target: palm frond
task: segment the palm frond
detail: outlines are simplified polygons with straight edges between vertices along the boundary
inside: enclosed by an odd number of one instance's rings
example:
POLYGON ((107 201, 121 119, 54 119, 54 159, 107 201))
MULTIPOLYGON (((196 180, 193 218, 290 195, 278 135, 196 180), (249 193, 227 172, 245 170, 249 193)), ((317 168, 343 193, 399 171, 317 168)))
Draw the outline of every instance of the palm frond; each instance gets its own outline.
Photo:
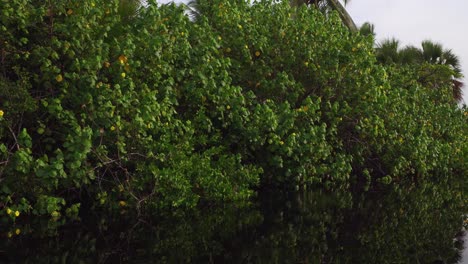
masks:
POLYGON ((423 56, 425 60, 426 61, 430 63, 436 64, 440 64, 442 57, 443 49, 441 44, 433 42, 429 40, 426 40, 421 43, 422 47, 423 56))
POLYGON ((461 102, 463 99, 463 87, 465 86, 463 82, 462 82, 457 79, 453 79, 452 81, 453 97, 456 102, 461 102))
POLYGON ((401 62, 401 63, 408 64, 416 64, 421 63, 423 62, 423 58, 422 51, 416 47, 414 46, 406 46, 406 47, 399 51, 399 58, 401 62))
POLYGON ((189 16, 191 20, 195 21, 199 19, 201 17, 201 13, 200 9, 199 2, 198 0, 191 0, 184 6, 186 9, 189 16))
POLYGON ((373 24, 369 22, 365 22, 359 29, 360 34, 364 36, 368 36, 371 35, 375 37, 376 33, 375 32, 375 28, 373 24))
POLYGON ((381 62, 382 63, 388 64, 395 63, 399 62, 399 54, 398 54, 400 42, 397 39, 393 38, 392 39, 388 39, 384 40, 378 44, 376 48, 377 60, 381 62))
POLYGON ((442 64, 450 66, 457 74, 461 74, 461 67, 459 58, 451 51, 453 50, 444 50, 442 54, 442 64))

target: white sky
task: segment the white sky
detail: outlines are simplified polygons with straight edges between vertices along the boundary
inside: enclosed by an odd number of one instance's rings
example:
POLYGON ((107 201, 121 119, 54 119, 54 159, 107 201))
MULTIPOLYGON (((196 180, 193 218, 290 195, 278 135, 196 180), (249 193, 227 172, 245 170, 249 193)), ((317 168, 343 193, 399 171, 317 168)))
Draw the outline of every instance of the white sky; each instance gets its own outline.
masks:
MULTIPOLYGON (((468 16, 466 12, 468 9, 468 1, 464 0, 447 0, 443 1, 437 0, 352 0, 347 4, 347 9, 355 21, 358 26, 367 21, 374 23, 377 36, 377 41, 393 37, 399 40, 403 46, 410 44, 419 47, 422 40, 430 40, 441 43, 445 49, 451 49, 460 59, 463 72, 465 76, 464 83, 468 81, 468 16)), ((464 90, 464 102, 468 105, 468 82, 464 90)), ((172 2, 171 0, 157 0, 161 3, 165 3, 172 2)), ((187 2, 187 0, 175 0, 174 2, 187 2)))

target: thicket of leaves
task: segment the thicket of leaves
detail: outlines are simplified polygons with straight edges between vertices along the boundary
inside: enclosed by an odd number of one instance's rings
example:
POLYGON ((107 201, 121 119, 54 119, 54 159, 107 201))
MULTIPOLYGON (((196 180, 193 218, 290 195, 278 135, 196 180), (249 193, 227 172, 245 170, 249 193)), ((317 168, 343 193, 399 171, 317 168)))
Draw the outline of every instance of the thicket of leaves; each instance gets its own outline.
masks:
MULTIPOLYGON (((466 174, 467 132, 466 111, 451 103, 449 83, 426 85, 420 77, 432 68, 450 72, 445 66, 423 66, 419 69, 385 68, 376 64, 370 39, 350 34, 335 14, 326 17, 312 8, 291 9, 287 3, 278 4, 266 1, 251 5, 224 0, 200 1, 199 7, 202 15, 191 22, 181 7, 149 3, 134 16, 119 16, 118 1, 51 1, 46 3, 28 0, 0 1, 0 40, 1 45, 0 118, 0 205, 5 215, 15 219, 15 212, 58 217, 64 214, 74 216, 83 202, 106 207, 158 208, 194 206, 202 199, 209 201, 233 201, 249 197, 257 187, 280 185, 292 187, 316 185, 336 189, 365 189, 391 183, 401 185, 431 179, 442 183, 466 174)), ((441 77, 426 80, 440 83, 441 77)))

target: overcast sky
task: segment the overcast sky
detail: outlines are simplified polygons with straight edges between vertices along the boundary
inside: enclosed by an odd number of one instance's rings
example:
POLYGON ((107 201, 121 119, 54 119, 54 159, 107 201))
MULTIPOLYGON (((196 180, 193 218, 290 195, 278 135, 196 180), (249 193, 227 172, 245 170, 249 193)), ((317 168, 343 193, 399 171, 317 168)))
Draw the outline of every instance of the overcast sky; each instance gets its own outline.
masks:
MULTIPOLYGON (((468 1, 464 0, 447 0, 443 1, 437 0, 353 0, 348 2, 347 9, 358 26, 367 21, 374 23, 378 41, 388 38, 394 37, 399 40, 404 45, 412 44, 419 47, 422 40, 430 40, 441 43, 444 48, 451 49, 461 59, 463 74, 468 77, 468 16, 466 12, 468 9, 468 1)), ((468 104, 468 88, 464 87, 464 102, 468 104)), ((168 0, 157 0, 162 3, 172 2, 168 0)), ((187 0, 175 0, 174 2, 187 2, 187 0)), ((465 77, 464 83, 468 81, 465 77)))

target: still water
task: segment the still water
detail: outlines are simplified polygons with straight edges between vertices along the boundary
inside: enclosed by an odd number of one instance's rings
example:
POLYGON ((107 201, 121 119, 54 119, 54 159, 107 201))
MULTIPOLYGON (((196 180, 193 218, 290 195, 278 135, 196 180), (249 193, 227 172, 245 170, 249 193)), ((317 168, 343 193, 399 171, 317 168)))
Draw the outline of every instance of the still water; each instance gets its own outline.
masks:
POLYGON ((249 204, 204 205, 196 210, 176 210, 153 213, 145 212, 143 216, 135 217, 124 211, 113 214, 82 213, 81 220, 65 224, 44 220, 26 223, 17 223, 13 226, 2 226, 2 231, 13 233, 11 239, 3 234, 0 244, 0 262, 5 263, 457 263, 463 260, 463 238, 461 230, 464 223, 463 214, 466 210, 461 192, 445 187, 425 187, 396 191, 378 191, 361 194, 313 190, 303 190, 295 192, 263 191, 249 204), (20 229, 20 235, 13 234, 16 229, 20 229))

